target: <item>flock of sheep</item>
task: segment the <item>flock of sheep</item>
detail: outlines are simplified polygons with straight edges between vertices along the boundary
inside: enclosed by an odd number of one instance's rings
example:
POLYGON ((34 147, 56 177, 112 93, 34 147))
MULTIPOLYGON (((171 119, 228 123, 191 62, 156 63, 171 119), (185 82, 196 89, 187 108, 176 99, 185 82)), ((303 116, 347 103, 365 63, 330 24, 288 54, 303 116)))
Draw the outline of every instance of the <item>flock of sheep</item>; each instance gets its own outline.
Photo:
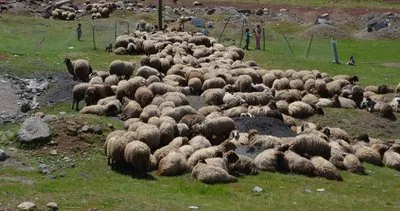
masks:
MULTIPOLYGON (((86 12, 91 14, 92 19, 107 18, 109 17, 110 13, 111 13, 118 8, 115 2, 111 2, 95 3, 91 4, 88 0, 83 6, 86 12)), ((66 20, 75 20, 76 17, 79 12, 85 12, 82 10, 83 11, 77 9, 77 7, 63 5, 51 11, 50 15, 51 15, 53 19, 66 20)))
POLYGON ((365 135, 352 140, 344 129, 327 127, 321 128, 312 123, 297 125, 295 119, 304 119, 315 114, 323 115, 323 107, 365 108, 384 117, 393 116, 398 110, 400 97, 396 97, 390 102, 383 94, 400 91, 400 85, 394 90, 388 85, 361 87, 356 84, 358 80, 357 76, 340 75, 332 77, 317 70, 266 70, 260 67, 253 61, 242 61, 244 54, 243 50, 234 46, 226 47, 209 37, 182 32, 150 33, 137 31, 132 34, 119 36, 116 41, 116 48, 131 54, 143 54, 139 68, 132 62, 116 60, 111 63, 108 70, 93 72, 88 62, 84 60, 66 61, 68 69, 75 79, 83 82, 73 88, 74 107, 78 110, 79 101, 85 100, 86 106, 81 109, 79 113, 113 116, 119 116, 124 122, 124 129, 111 132, 106 138, 104 148, 109 164, 113 166, 128 166, 137 172, 157 171, 159 175, 177 175, 190 172, 193 178, 205 183, 222 183, 235 182, 240 175, 256 174, 260 171, 289 172, 310 176, 319 176, 329 179, 342 180, 339 169, 365 175, 363 162, 386 166, 400 170, 400 141, 385 142, 365 135), (232 117, 241 117, 252 118, 269 117, 281 119, 297 133, 297 137, 277 137, 259 134, 254 130, 239 132, 235 130, 235 123, 232 117), (197 110, 189 104, 188 95, 201 95, 207 105, 197 110), (237 147, 246 147, 250 150, 259 149, 260 153, 254 159, 234 152, 237 147))

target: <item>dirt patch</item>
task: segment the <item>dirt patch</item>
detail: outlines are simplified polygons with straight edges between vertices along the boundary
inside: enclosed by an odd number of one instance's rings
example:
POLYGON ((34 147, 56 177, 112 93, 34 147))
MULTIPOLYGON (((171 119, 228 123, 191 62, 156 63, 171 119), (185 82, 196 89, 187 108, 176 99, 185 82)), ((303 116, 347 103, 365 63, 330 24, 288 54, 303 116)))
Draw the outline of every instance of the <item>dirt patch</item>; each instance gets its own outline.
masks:
POLYGON ((10 58, 8 56, 1 52, 0 53, 0 61, 6 61, 10 58))
POLYGON ((74 121, 81 128, 87 124, 84 120, 75 118, 66 118, 61 120, 54 122, 50 126, 53 133, 52 142, 34 149, 31 149, 29 152, 35 155, 49 155, 51 150, 56 150, 58 154, 67 155, 78 153, 79 154, 83 154, 93 149, 102 148, 105 139, 108 133, 112 131, 105 126, 106 125, 101 125, 103 129, 102 134, 78 132, 76 135, 72 134, 67 128, 67 121, 74 121))
POLYGON ((75 85, 79 83, 80 82, 73 81, 71 76, 69 73, 65 72, 60 72, 62 73, 57 73, 50 76, 51 78, 50 83, 50 87, 47 92, 43 97, 41 101, 46 104, 49 103, 54 104, 52 103, 71 102, 72 104, 72 90, 74 86, 75 85))
POLYGON ((400 63, 382 63, 382 66, 393 68, 400 68, 400 63))
POLYGON ((276 136, 279 137, 293 137, 297 135, 282 121, 274 118, 266 117, 233 117, 235 118, 231 118, 235 121, 236 129, 240 132, 247 132, 251 129, 253 129, 257 130, 259 134, 276 136))
POLYGON ((387 27, 377 31, 369 32, 365 29, 355 34, 354 37, 358 39, 370 40, 383 39, 397 40, 400 39, 400 27, 387 27))
POLYGON ((335 38, 340 39, 349 37, 348 36, 348 34, 342 30, 334 26, 333 26, 326 24, 320 24, 312 26, 306 30, 302 33, 299 35, 305 38, 308 38, 312 36, 310 35, 314 35, 315 38, 335 38))
MULTIPOLYGON (((20 107, 18 104, 19 98, 17 94, 16 93, 16 88, 15 86, 14 88, 12 83, 9 79, 4 77, 0 77, 0 93, 1 99, 0 118, 0 122, 7 120, 10 116, 16 116, 18 113, 19 115, 20 107)), ((0 123, 0 127, 2 124, 0 123)))

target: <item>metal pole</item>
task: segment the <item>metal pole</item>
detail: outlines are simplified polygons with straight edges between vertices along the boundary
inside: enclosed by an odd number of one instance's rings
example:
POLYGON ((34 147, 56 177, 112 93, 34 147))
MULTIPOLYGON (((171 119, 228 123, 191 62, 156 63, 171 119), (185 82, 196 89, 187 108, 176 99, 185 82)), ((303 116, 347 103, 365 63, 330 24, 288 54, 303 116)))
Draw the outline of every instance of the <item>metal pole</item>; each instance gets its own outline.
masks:
POLYGON ((129 22, 127 22, 127 26, 128 30, 127 29, 129 35, 130 33, 130 26, 129 22))
POLYGON ((262 33, 263 31, 263 51, 265 51, 265 50, 266 41, 265 43, 266 39, 265 35, 266 37, 265 33, 265 29, 264 27, 262 33))
POLYGON ((159 30, 163 29, 162 28, 162 0, 158 0, 158 5, 159 3, 158 8, 158 20, 159 30))
POLYGON ((115 22, 115 39, 113 40, 116 40, 117 36, 117 22, 115 22))
POLYGON ((243 38, 244 31, 245 19, 243 19, 241 30, 241 36, 239 44, 239 48, 241 48, 241 46, 243 38))
POLYGON ((228 24, 231 17, 230 15, 226 22, 222 31, 219 37, 218 42, 220 41, 223 34, 226 28, 227 24, 228 24))
POLYGON ((313 38, 313 34, 312 34, 310 39, 309 44, 307 49, 306 58, 308 58, 311 46, 313 38))
POLYGON ((93 40, 94 50, 97 50, 95 42, 95 25, 93 22, 92 32, 92 36, 93 40))
POLYGON ((294 54, 293 50, 290 45, 287 39, 286 40, 286 36, 282 33, 282 35, 285 41, 288 46, 292 56, 294 56, 294 54))
POLYGON ((336 44, 336 42, 335 38, 333 38, 331 43, 332 45, 333 52, 334 56, 334 60, 333 63, 338 64, 340 64, 339 60, 338 55, 336 44))

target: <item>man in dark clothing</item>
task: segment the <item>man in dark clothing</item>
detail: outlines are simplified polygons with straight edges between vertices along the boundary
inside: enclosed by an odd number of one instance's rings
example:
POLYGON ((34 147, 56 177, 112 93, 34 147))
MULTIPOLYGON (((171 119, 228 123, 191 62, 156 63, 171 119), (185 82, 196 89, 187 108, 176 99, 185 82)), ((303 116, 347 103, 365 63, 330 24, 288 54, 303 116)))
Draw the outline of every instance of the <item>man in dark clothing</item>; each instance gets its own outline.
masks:
POLYGON ((82 24, 78 23, 78 27, 76 29, 78 40, 79 42, 81 37, 82 32, 81 25, 82 24))

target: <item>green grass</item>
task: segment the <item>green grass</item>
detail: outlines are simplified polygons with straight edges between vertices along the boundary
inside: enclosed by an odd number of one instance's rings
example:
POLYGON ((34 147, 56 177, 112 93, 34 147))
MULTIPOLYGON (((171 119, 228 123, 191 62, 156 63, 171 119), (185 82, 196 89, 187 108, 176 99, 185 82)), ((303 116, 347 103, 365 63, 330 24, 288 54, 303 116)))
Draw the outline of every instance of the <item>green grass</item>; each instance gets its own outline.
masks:
MULTIPOLYGON (((390 169, 370 165, 366 165, 369 175, 363 176, 342 172, 344 182, 331 181, 320 178, 311 178, 290 174, 286 175, 275 173, 261 173, 256 176, 247 176, 239 179, 239 183, 214 185, 206 185, 192 180, 188 174, 176 177, 160 177, 154 174, 149 175, 146 179, 140 179, 111 171, 101 153, 97 153, 89 159, 83 159, 78 162, 75 168, 63 170, 66 176, 50 179, 35 172, 22 172, 9 169, 5 169, 0 176, 21 176, 34 181, 35 185, 31 186, 0 179, 2 186, 0 190, 0 206, 14 208, 20 201, 34 201, 41 209, 48 201, 54 201, 58 203, 61 210, 84 210, 91 207, 106 210, 185 210, 191 205, 197 206, 202 210, 289 210, 293 209, 306 210, 324 209, 333 210, 342 210, 346 209, 357 210, 400 209, 400 203, 399 196, 400 192, 399 173, 390 169), (263 187, 263 192, 256 194, 251 191, 256 186, 263 187), (325 188, 326 192, 316 192, 321 188, 325 188), (304 189, 310 189, 312 193, 305 193, 304 189)), ((53 174, 58 175, 59 171, 53 174)))
MULTIPOLYGON (((284 4, 285 5, 310 6, 308 7, 329 7, 350 8, 377 8, 396 9, 400 8, 399 4, 395 1, 375 0, 284 0, 286 1, 278 0, 248 0, 244 1, 236 0, 231 1, 223 0, 218 1, 221 5, 234 3, 235 4, 241 3, 246 4, 275 4, 282 5, 282 8, 285 8, 284 4)), ((205 0, 204 3, 213 2, 212 0, 205 0)))

